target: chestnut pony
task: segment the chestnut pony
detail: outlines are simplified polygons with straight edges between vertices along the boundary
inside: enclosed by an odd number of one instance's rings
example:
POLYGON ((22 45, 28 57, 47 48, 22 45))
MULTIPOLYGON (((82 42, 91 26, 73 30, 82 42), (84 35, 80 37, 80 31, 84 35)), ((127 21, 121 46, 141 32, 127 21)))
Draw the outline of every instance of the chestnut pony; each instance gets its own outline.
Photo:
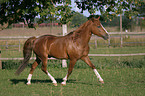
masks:
POLYGON ((77 61, 78 60, 80 59, 87 63, 93 70, 101 83, 104 83, 103 79, 101 77, 95 67, 91 62, 88 56, 89 50, 89 44, 88 44, 92 34, 94 34, 103 38, 106 40, 110 37, 109 36, 107 32, 100 22, 99 19, 100 17, 96 18, 92 18, 87 21, 83 24, 77 29, 75 31, 71 32, 65 36, 58 36, 48 35, 40 36, 39 38, 33 37, 29 38, 25 43, 23 49, 23 51, 24 59, 22 63, 19 67, 16 72, 17 75, 19 75, 27 65, 32 53, 33 50, 36 55, 36 59, 34 63, 33 63, 29 74, 27 79, 28 83, 27 83, 28 85, 31 84, 31 78, 34 70, 41 61, 42 63, 42 71, 48 75, 52 81, 52 83, 56 86, 57 86, 57 82, 54 78, 47 70, 47 62, 48 58, 53 57, 57 58, 58 59, 69 59, 70 61, 70 62, 67 75, 63 78, 63 82, 60 84, 65 85, 68 78, 72 72, 74 66, 77 61))

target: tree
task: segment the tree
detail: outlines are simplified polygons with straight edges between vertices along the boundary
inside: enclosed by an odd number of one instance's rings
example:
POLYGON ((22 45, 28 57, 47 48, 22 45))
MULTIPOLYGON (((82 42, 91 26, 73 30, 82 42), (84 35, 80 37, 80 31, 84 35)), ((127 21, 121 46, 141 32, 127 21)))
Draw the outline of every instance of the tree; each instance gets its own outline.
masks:
POLYGON ((2 26, 6 24, 9 25, 13 24, 11 23, 24 22, 25 24, 25 20, 27 22, 29 27, 33 27, 34 18, 39 15, 40 15, 40 19, 39 19, 38 23, 42 23, 44 21, 49 20, 51 21, 55 19, 59 19, 61 16, 60 22, 64 24, 66 24, 70 19, 73 13, 71 10, 71 7, 69 6, 71 3, 71 1, 69 0, 37 0, 1 0, 4 2, 0 2, 0 23, 2 26), (61 4, 64 2, 65 2, 65 4, 61 4))
MULTIPOLYGON (((139 15, 140 19, 139 21, 141 32, 144 27, 145 29, 145 1, 141 3, 141 7, 140 5, 138 9, 139 9, 139 15)), ((139 19, 139 18, 138 17, 138 19, 139 19)))
POLYGON ((139 5, 140 7, 141 3, 142 0, 75 0, 75 2, 76 2, 79 9, 82 9, 82 13, 84 10, 88 10, 90 13, 91 14, 95 13, 96 10, 100 10, 101 14, 104 15, 105 19, 109 19, 114 17, 116 15, 124 13, 127 17, 131 19, 131 16, 137 15, 138 14, 138 10, 137 9, 139 5))
MULTIPOLYGON (((27 21, 29 27, 33 27, 33 22, 35 17, 39 15, 38 14, 40 15, 40 21, 37 23, 42 23, 44 19, 45 20, 52 19, 52 20, 56 19, 60 18, 60 22, 64 24, 65 23, 69 22, 71 15, 72 17, 73 11, 72 13, 71 8, 69 5, 71 4, 71 0, 1 0, 0 5, 0 24, 3 25, 9 25, 13 23, 21 22, 25 20, 27 21), (65 2, 65 4, 64 5, 61 3, 65 2)), ((83 13, 84 10, 88 10, 90 13, 91 14, 95 13, 96 10, 99 10, 106 19, 109 18, 109 19, 115 16, 115 15, 122 14, 124 11, 124 14, 130 18, 133 16, 138 14, 138 9, 137 11, 138 6, 140 6, 142 0, 75 0, 77 4, 77 7, 81 9, 83 13)))
POLYGON ((12 25, 10 24, 15 23, 23 21, 25 23, 24 21, 25 19, 31 28, 31 24, 35 17, 36 16, 38 15, 38 12, 36 11, 35 10, 38 5, 37 4, 35 1, 36 0, 20 0, 22 1, 16 0, 5 0, 7 1, 3 0, 5 1, 1 3, 0 6, 0 14, 3 14, 1 15, 0 16, 0 24, 3 25, 4 23, 8 23, 8 25, 12 25))
POLYGON ((141 17, 145 17, 145 1, 143 2, 141 2, 141 6, 138 7, 139 11, 139 16, 141 17))
POLYGON ((82 14, 78 13, 80 12, 75 12, 73 16, 72 17, 71 22, 71 26, 76 27, 80 26, 82 24, 87 21, 87 17, 86 17, 82 14))

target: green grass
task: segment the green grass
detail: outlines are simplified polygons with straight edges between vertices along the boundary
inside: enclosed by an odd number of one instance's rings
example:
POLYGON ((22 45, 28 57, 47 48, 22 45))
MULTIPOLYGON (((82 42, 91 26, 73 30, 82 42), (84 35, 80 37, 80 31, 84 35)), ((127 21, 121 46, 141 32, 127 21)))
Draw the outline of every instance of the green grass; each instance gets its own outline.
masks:
MULTIPOLYGON (((145 92, 145 56, 131 56, 127 57, 90 57, 91 61, 96 67, 104 80, 105 84, 100 84, 97 78, 92 70, 83 61, 79 60, 76 64, 72 74, 69 79, 66 86, 61 86, 62 78, 67 74, 67 68, 61 68, 61 60, 48 60, 48 71, 55 77, 58 82, 58 87, 53 86, 48 76, 44 74, 41 70, 41 63, 36 70, 32 78, 32 85, 28 86, 26 84, 26 80, 30 70, 30 67, 34 60, 31 60, 29 65, 20 76, 15 76, 14 73, 22 61, 16 61, 12 60, 8 61, 2 61, 4 70, 0 70, 0 96, 20 96, 18 95, 25 96, 144 96, 145 92)), ((127 47, 120 48, 116 46, 112 46, 109 48, 105 45, 99 45, 103 43, 107 44, 108 42, 102 39, 97 40, 98 44, 98 49, 94 49, 94 45, 90 45, 90 54, 124 54, 141 53, 145 53, 145 49, 144 44, 140 45, 123 45, 127 47)), ((33 29, 29 29, 17 28, 5 30, 0 31, 0 36, 7 36, 9 33, 9 36, 37 36, 47 34, 59 35, 62 33, 60 27, 56 28, 55 27, 50 30, 50 27, 46 28, 39 28, 35 30, 33 29)), ((23 57, 22 51, 22 47, 24 43, 24 40, 21 41, 21 51, 19 52, 17 47, 10 47, 6 50, 5 47, 1 47, 2 51, 1 56, 3 58, 12 58, 23 57)), ((8 45, 17 45, 20 43, 17 41, 9 40, 8 45)), ((139 39, 133 38, 134 42, 138 41, 143 43, 144 39, 139 39)), ((111 43, 120 43, 119 39, 112 40, 111 39, 111 43)), ((132 38, 126 39, 125 37, 124 41, 129 43, 132 38)), ((4 40, 0 42, 1 45, 5 45, 6 41, 4 40)), ((72 30, 71 28, 67 30, 72 30)), ((93 40, 91 42, 95 43, 93 40)))
POLYGON ((49 68, 49 72, 53 75, 58 82, 58 86, 57 87, 53 86, 50 80, 47 75, 45 75, 38 67, 35 71, 32 78, 32 84, 29 86, 26 85, 26 79, 29 71, 29 67, 19 76, 15 76, 14 73, 17 70, 0 70, 0 82, 1 80, 0 87, 1 91, 0 92, 0 96, 19 96, 21 93, 21 96, 144 96, 145 92, 144 90, 145 86, 145 77, 144 72, 145 74, 145 69, 143 68, 130 68, 112 69, 108 69, 98 70, 100 74, 104 80, 105 84, 100 84, 97 78, 93 72, 90 68, 84 69, 79 68, 75 68, 68 81, 66 86, 61 86, 61 82, 63 77, 67 74, 67 69, 59 68, 49 68))

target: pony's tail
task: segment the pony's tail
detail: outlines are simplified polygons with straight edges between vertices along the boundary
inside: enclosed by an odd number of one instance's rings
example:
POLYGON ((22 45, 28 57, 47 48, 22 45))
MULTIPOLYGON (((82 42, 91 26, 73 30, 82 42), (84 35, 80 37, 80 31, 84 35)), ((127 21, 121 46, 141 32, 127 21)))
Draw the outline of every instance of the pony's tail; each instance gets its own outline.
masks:
POLYGON ((30 58, 32 54, 32 48, 33 50, 32 46, 33 48, 33 44, 36 39, 36 37, 32 37, 28 39, 25 43, 23 49, 23 53, 24 59, 21 65, 20 65, 15 73, 17 75, 18 75, 25 69, 28 64, 30 58))

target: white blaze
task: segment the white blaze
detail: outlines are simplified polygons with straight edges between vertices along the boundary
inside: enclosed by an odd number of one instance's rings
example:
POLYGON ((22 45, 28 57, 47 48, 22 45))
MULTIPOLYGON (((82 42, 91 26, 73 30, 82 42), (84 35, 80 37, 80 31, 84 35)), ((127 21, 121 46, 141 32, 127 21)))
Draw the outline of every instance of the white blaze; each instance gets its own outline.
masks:
POLYGON ((107 30, 104 28, 102 24, 100 24, 104 31, 108 34, 107 30))

